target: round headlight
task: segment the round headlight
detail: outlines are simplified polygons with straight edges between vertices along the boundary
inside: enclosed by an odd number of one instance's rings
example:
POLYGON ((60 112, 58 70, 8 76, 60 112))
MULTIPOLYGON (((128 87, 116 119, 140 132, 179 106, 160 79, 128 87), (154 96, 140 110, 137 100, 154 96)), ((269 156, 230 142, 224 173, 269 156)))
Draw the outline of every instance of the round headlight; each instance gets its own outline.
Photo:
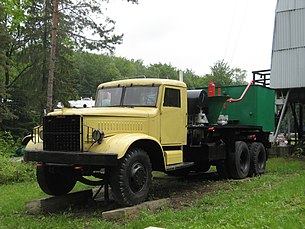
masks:
POLYGON ((39 130, 39 135, 40 139, 44 140, 43 139, 43 130, 41 130, 40 132, 39 130))
POLYGON ((100 143, 104 137, 104 132, 101 130, 95 130, 92 132, 92 136, 93 140, 100 143))

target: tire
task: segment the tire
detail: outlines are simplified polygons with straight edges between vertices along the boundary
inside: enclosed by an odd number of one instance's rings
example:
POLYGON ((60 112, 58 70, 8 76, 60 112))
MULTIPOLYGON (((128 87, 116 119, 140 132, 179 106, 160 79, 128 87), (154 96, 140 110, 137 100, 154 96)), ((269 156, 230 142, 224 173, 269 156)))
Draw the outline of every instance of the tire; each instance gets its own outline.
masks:
POLYGON ((235 144, 235 152, 229 154, 229 159, 228 163, 229 167, 229 172, 232 178, 237 179, 242 179, 244 178, 248 175, 250 167, 250 153, 248 147, 246 143, 242 141, 237 141, 235 144))
POLYGON ((47 194, 56 196, 61 195, 63 195, 69 193, 74 187, 76 183, 76 177, 73 173, 73 169, 68 167, 60 167, 42 166, 38 166, 36 170, 36 174, 38 183, 41 189, 47 194))
POLYGON ((221 179, 226 179, 230 178, 230 175, 228 171, 227 161, 225 160, 220 160, 222 161, 218 161, 216 164, 216 169, 218 174, 221 179))
POLYGON ((266 150, 263 144, 261 143, 255 142, 250 145, 250 159, 251 157, 250 165, 249 176, 260 175, 264 173, 265 173, 266 163, 267 158, 266 151, 266 150))
POLYGON ((119 204, 123 206, 130 206, 138 204, 144 201, 147 197, 151 186, 152 176, 152 169, 150 160, 147 154, 144 150, 137 148, 131 148, 120 161, 118 166, 110 169, 110 173, 109 180, 112 192, 114 196, 115 201, 119 204))

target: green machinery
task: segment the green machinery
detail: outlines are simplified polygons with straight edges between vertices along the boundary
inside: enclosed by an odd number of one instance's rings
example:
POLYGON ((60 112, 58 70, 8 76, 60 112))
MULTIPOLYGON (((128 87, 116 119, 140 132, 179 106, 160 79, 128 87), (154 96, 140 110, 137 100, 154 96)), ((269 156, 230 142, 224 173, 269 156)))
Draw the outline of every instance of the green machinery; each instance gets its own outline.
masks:
POLYGON ((225 101, 224 97, 228 99, 231 98, 238 98, 242 95, 245 90, 247 86, 245 85, 240 85, 236 86, 230 86, 220 87, 221 92, 220 96, 209 97, 209 105, 208 118, 211 123, 216 123, 218 118, 218 114, 222 115, 227 116, 229 123, 239 125, 247 125, 262 126, 264 131, 270 132, 275 130, 275 126, 274 120, 275 116, 275 91, 269 88, 264 87, 259 85, 251 85, 245 95, 240 101, 236 102, 223 102, 225 101))

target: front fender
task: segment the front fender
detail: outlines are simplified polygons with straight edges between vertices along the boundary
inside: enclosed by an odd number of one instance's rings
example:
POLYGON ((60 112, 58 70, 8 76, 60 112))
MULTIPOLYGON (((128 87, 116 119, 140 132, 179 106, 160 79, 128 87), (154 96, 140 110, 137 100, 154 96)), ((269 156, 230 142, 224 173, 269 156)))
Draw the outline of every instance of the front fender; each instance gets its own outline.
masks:
POLYGON ((30 140, 26 145, 25 150, 28 151, 42 151, 43 149, 43 143, 41 139, 38 143, 37 141, 35 144, 33 140, 30 140))
POLYGON ((144 134, 134 134, 126 133, 124 134, 118 134, 104 138, 101 144, 96 143, 90 147, 89 152, 102 153, 113 153, 118 155, 118 159, 122 158, 125 154, 130 146, 130 145, 139 140, 151 140, 155 142, 162 148, 158 140, 148 135, 144 134))

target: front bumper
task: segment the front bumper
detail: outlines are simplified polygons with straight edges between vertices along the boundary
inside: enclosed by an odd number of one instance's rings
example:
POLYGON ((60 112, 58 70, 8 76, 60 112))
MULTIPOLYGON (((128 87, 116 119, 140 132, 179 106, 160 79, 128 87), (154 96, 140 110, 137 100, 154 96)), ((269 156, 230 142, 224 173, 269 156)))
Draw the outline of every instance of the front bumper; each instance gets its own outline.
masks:
POLYGON ((113 166, 117 166, 118 163, 117 154, 90 153, 86 152, 73 152, 53 151, 25 151, 24 157, 24 161, 35 161, 41 163, 51 163, 60 164, 83 165, 87 165, 106 166, 104 167, 113 166))

